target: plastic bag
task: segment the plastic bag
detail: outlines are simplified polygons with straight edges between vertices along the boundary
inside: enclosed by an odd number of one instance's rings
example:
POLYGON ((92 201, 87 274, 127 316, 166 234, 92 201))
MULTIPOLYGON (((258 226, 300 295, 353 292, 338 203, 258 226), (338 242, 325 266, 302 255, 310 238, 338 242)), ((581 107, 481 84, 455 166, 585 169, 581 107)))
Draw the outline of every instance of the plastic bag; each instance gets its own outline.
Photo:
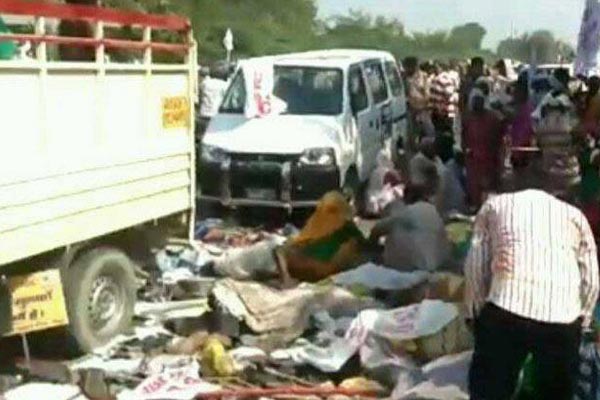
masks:
MULTIPOLYGON (((585 336, 580 347, 580 360, 578 370, 573 372, 577 375, 574 391, 574 400, 593 400, 600 399, 600 355, 593 337, 585 336)), ((515 399, 520 400, 527 400, 540 398, 536 391, 537 382, 535 374, 535 369, 533 357, 529 355, 524 363, 519 380, 517 392, 515 399)))
POLYGON ((231 249, 215 262, 214 271, 217 275, 224 277, 229 277, 238 280, 256 280, 275 277, 277 276, 277 265, 273 253, 280 243, 276 240, 267 240, 245 248, 235 249, 231 249))
POLYGON ((594 400, 600 398, 600 355, 597 347, 592 337, 585 335, 584 339, 580 348, 580 358, 579 369, 577 372, 577 376, 574 400, 594 400))

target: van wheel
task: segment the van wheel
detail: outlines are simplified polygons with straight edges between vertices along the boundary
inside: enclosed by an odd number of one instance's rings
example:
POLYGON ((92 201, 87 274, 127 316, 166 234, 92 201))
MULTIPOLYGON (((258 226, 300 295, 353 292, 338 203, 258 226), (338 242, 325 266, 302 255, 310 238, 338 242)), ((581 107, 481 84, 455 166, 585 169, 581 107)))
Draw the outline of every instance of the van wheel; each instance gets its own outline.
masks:
POLYGON ((132 261, 122 252, 112 248, 100 248, 89 251, 77 259, 67 273, 67 301, 70 323, 70 331, 82 351, 89 352, 96 348, 106 344, 112 338, 129 328, 133 317, 136 298, 136 281, 132 261))

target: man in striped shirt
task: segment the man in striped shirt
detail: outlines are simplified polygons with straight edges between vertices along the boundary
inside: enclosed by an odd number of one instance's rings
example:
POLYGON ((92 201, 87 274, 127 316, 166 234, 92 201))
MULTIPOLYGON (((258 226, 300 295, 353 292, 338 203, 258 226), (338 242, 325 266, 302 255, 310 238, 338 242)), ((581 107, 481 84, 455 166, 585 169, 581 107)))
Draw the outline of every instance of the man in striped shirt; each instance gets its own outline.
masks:
POLYGON ((528 354, 533 354, 541 399, 571 399, 574 383, 572 377, 577 367, 582 328, 590 326, 599 288, 597 252, 593 234, 585 217, 579 210, 543 191, 531 189, 523 191, 495 196, 485 203, 476 218, 472 247, 465 264, 467 312, 474 321, 475 347, 469 379, 469 386, 472 400, 510 399, 515 389, 521 367, 528 354))
POLYGON ((443 161, 446 162, 453 157, 453 145, 457 141, 454 132, 455 120, 457 116, 459 96, 460 76, 447 65, 437 65, 436 70, 437 74, 433 79, 430 88, 430 106, 432 110, 432 118, 436 131, 436 145, 439 154, 443 161))
POLYGON ((452 127, 451 121, 456 117, 458 109, 460 80, 458 74, 451 70, 449 66, 445 65, 436 65, 436 75, 431 82, 430 91, 430 101, 435 123, 438 130, 446 128, 447 125, 452 127))

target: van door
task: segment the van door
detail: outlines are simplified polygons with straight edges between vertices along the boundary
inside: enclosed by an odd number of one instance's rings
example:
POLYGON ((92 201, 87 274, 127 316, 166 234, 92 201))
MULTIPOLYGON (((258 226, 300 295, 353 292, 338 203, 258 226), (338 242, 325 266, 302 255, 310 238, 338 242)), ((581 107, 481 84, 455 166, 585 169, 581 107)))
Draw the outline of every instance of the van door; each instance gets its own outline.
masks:
POLYGON ((407 127, 407 114, 406 95, 403 81, 397 66, 393 60, 387 60, 384 62, 385 68, 385 72, 391 93, 392 127, 392 147, 393 153, 395 156, 397 152, 404 144, 406 139, 407 127))
POLYGON ((367 179, 374 165, 372 161, 376 155, 378 130, 376 122, 379 116, 369 97, 362 68, 360 65, 354 65, 350 67, 348 74, 348 88, 350 107, 353 118, 353 127, 356 138, 356 161, 359 177, 363 181, 367 179))
POLYGON ((376 132, 379 134, 373 139, 378 141, 374 146, 378 147, 374 152, 374 157, 376 157, 379 150, 384 147, 384 142, 392 136, 392 118, 391 97, 389 93, 388 87, 381 60, 370 60, 365 63, 365 71, 369 90, 377 113, 377 117, 375 123, 376 132))

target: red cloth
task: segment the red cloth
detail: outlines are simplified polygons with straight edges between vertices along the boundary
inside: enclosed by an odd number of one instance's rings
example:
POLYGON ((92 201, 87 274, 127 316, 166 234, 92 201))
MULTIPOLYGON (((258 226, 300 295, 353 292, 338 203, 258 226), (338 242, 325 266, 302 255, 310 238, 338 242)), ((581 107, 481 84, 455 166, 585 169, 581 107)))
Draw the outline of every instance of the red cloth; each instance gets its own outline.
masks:
POLYGON ((583 213, 587 218, 596 239, 600 238, 600 203, 595 202, 591 202, 583 205, 582 210, 583 213))
MULTIPOLYGON (((533 121, 531 116, 534 111, 533 104, 529 101, 520 105, 516 115, 509 127, 508 132, 512 146, 519 147, 526 147, 531 145, 534 134, 533 121)), ((519 167, 525 165, 529 159, 529 155, 523 152, 517 152, 512 154, 512 160, 513 166, 519 167)))
POLYGON ((471 204, 475 206, 481 206, 484 192, 496 189, 500 169, 501 139, 502 125, 501 121, 491 112, 487 111, 481 114, 472 114, 467 117, 464 124, 464 138, 467 151, 466 165, 467 171, 467 188, 471 204))

